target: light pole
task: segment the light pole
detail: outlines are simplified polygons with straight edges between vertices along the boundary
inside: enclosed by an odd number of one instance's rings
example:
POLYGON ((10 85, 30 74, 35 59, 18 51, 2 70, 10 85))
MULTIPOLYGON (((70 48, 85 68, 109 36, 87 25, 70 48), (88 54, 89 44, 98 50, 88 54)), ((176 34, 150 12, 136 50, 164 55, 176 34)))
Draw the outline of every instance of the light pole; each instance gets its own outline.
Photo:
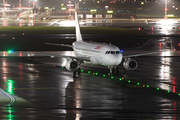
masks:
POLYGON ((5 0, 3 0, 3 17, 5 17, 5 0))
POLYGON ((165 14, 164 19, 167 19, 167 10, 168 12, 167 4, 167 0, 165 0, 165 14))
POLYGON ((21 0, 19 0, 19 7, 21 7, 21 0))
POLYGON ((37 3, 37 0, 33 0, 33 9, 36 5, 37 3))

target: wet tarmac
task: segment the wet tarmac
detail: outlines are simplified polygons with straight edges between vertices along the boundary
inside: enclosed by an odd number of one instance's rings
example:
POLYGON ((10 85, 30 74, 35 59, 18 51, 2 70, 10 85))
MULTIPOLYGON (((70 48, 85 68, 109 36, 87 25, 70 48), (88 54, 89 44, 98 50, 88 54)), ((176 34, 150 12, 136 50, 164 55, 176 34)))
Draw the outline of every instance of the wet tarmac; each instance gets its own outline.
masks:
MULTIPOLYGON (((180 97, 179 78, 179 49, 172 51, 168 48, 164 48, 165 52, 157 54, 134 58, 139 65, 136 71, 126 71, 121 64, 119 68, 120 73, 111 77, 107 75, 108 70, 106 67, 96 66, 88 66, 83 64, 81 67, 83 71, 77 78, 73 78, 72 72, 67 71, 64 67, 64 58, 53 58, 41 56, 31 57, 17 57, 16 52, 12 54, 9 53, 8 57, 1 51, 1 56, 5 55, 6 56, 0 58, 1 66, 1 82, 0 87, 15 99, 15 101, 1 102, 0 117, 2 119, 70 119, 76 119, 174 119, 179 118, 179 102, 180 97), (10 56, 14 54, 14 58, 10 56)), ((133 54, 144 49, 151 50, 155 49, 158 50, 163 49, 158 45, 163 41, 150 40, 149 42, 140 48, 128 49, 123 54, 133 54), (150 43, 154 43, 153 47, 150 43)), ((54 54, 74 55, 71 51, 67 52, 51 51, 45 51, 40 53, 54 54)), ((25 56, 26 54, 21 55, 25 56)))
MULTIPOLYGON (((180 76, 179 71, 180 71, 179 62, 180 57, 179 38, 178 36, 160 36, 156 37, 149 37, 147 43, 142 46, 132 48, 124 49, 123 55, 127 55, 136 54, 162 50, 164 51, 157 54, 133 58, 138 62, 138 68, 134 71, 128 71, 124 69, 122 65, 119 65, 119 74, 111 77, 107 75, 108 70, 106 67, 98 66, 90 66, 82 64, 81 68, 82 68, 81 76, 73 77, 72 72, 67 71, 64 67, 64 58, 52 58, 45 56, 39 56, 33 57, 27 53, 23 54, 19 52, 9 53, 2 51, 0 53, 0 72, 1 70, 0 79, 0 86, 1 90, 0 95, 0 119, 50 119, 75 120, 84 119, 93 120, 144 119, 179 119, 180 115, 179 111, 180 107, 180 84, 179 80, 180 76)), ((41 53, 52 54, 50 53, 56 54, 73 55, 72 51, 41 51, 41 53)), ((178 31, 176 28, 173 33, 177 35, 178 31)), ((161 29, 156 29, 159 36, 158 30, 160 34, 161 29)), ((143 30, 147 31, 150 29, 145 29, 143 30)), ((167 35, 163 33, 159 35, 167 35)))

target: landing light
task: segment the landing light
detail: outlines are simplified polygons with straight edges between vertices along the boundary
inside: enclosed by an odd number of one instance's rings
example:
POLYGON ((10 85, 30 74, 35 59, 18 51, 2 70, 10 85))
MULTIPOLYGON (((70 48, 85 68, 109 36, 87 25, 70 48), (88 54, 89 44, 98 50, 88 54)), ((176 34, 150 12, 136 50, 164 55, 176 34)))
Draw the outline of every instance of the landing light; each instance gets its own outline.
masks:
POLYGON ((113 10, 108 10, 107 13, 113 13, 113 10))
POLYGON ((90 12, 96 12, 96 9, 91 9, 90 12))

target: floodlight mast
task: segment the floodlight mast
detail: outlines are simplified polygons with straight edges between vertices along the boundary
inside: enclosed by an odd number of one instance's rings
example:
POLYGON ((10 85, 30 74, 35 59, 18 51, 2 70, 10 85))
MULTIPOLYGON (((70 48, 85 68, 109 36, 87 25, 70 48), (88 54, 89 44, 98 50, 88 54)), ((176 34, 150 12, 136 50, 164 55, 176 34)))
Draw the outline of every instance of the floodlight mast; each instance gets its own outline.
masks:
POLYGON ((167 4, 167 0, 165 0, 165 14, 164 19, 167 19, 167 10, 168 12, 167 4))
POLYGON ((5 0, 3 0, 3 17, 5 17, 5 0))
POLYGON ((19 0, 19 7, 21 7, 21 0, 19 0))

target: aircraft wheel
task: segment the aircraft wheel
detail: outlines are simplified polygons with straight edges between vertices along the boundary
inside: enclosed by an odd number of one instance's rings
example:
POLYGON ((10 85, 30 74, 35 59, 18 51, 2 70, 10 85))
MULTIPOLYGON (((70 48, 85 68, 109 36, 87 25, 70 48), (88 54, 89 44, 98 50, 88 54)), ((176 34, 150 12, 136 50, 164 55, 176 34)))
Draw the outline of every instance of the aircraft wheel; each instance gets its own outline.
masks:
POLYGON ((76 70, 78 71, 78 75, 82 74, 81 73, 81 69, 79 68, 76 70))
POLYGON ((76 71, 73 72, 73 76, 75 79, 76 75, 76 71))

